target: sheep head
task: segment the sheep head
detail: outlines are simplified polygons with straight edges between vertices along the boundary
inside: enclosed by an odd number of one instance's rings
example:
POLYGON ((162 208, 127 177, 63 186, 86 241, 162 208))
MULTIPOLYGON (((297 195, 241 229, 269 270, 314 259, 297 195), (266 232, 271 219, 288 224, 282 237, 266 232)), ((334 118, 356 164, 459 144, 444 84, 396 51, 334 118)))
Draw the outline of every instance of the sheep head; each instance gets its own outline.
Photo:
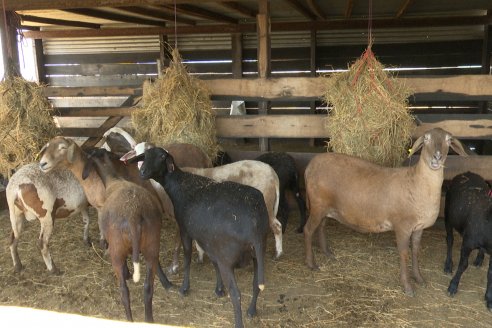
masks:
POLYGON ((69 139, 59 136, 57 136, 50 140, 41 150, 39 154, 41 157, 39 164, 40 168, 43 172, 47 172, 51 171, 54 167, 68 167, 74 162, 75 158, 75 150, 77 146, 73 140, 69 139))
POLYGON ((448 132, 440 128, 435 128, 428 131, 422 136, 417 139, 413 145, 409 155, 410 156, 422 148, 421 159, 432 170, 438 170, 443 168, 450 146, 457 154, 464 156, 468 156, 462 144, 448 132))
POLYGON ((129 160, 129 163, 144 161, 140 169, 140 176, 144 179, 149 179, 151 178, 156 179, 164 177, 167 173, 171 173, 176 170, 173 157, 165 150, 159 147, 155 147, 147 149, 144 153, 129 160))

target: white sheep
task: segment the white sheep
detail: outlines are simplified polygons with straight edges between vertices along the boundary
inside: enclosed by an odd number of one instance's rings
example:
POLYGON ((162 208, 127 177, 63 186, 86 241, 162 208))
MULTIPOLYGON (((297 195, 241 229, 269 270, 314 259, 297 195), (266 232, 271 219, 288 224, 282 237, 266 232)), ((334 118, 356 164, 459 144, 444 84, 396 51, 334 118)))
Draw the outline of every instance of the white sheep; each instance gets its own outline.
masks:
POLYGON ((23 166, 13 174, 6 188, 6 196, 9 209, 12 232, 10 242, 10 248, 15 272, 21 272, 22 266, 17 247, 23 227, 24 218, 30 221, 39 219, 41 227, 39 242, 41 253, 48 270, 55 274, 59 272, 52 260, 48 246, 53 230, 53 224, 55 219, 68 217, 81 212, 84 223, 84 243, 90 244, 88 231, 89 227, 89 216, 87 210, 88 202, 81 186, 75 177, 68 169, 57 169, 44 174, 36 162, 23 166))
POLYGON ((416 140, 411 150, 411 154, 422 148, 420 159, 415 166, 393 168, 383 167, 352 156, 334 153, 326 153, 315 156, 308 165, 305 171, 306 199, 310 215, 304 228, 306 259, 307 267, 316 268, 312 248, 312 235, 317 232, 321 251, 330 257, 331 253, 326 244, 325 229, 326 216, 332 218, 358 231, 375 233, 394 230, 400 257, 400 277, 405 293, 410 296, 414 296, 414 291, 409 281, 407 265, 410 239, 412 240, 412 259, 413 275, 417 283, 424 283, 418 264, 418 253, 423 229, 433 225, 439 213, 443 178, 443 167, 450 147, 462 156, 467 155, 461 143, 449 133, 438 127, 427 132, 416 140))

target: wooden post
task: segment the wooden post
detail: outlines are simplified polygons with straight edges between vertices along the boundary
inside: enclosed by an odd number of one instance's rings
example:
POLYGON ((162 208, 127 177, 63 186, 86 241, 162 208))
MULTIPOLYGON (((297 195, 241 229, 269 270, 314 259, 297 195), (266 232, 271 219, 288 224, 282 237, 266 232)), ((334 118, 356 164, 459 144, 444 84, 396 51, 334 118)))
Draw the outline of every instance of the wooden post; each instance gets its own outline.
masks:
POLYGON ((0 35, 2 42, 2 53, 3 59, 4 71, 6 74, 9 67, 9 62, 14 65, 15 69, 14 71, 20 74, 20 67, 18 49, 17 35, 17 31, 14 24, 13 26, 15 13, 9 11, 5 13, 5 17, 2 11, 0 14, 0 35))
MULTIPOLYGON (((312 77, 316 77, 316 67, 317 69, 316 60, 316 50, 317 42, 316 38, 317 34, 315 29, 311 31, 310 40, 310 76, 312 77)), ((311 114, 315 114, 316 112, 316 101, 312 100, 311 102, 310 100, 310 108, 311 114)), ((310 139, 309 141, 309 145, 311 146, 315 146, 315 139, 310 139)))
POLYGON ((34 40, 35 52, 35 57, 37 73, 37 79, 40 84, 47 84, 46 72, 44 64, 45 63, 44 52, 43 44, 42 39, 36 39, 34 40))
POLYGON ((159 53, 160 55, 159 59, 160 63, 160 70, 158 73, 159 76, 164 69, 169 66, 171 55, 169 52, 168 43, 168 39, 167 35, 161 34, 159 36, 159 41, 160 49, 159 53))
POLYGON ((242 34, 240 33, 235 33, 231 35, 232 58, 232 74, 235 79, 242 78, 243 70, 242 63, 243 55, 242 38, 242 34))
MULTIPOLYGON (((270 0, 259 0, 259 12, 257 16, 257 26, 258 48, 257 56, 258 58, 258 76, 263 79, 270 77, 271 69, 271 42, 270 33, 271 29, 270 22, 270 0)), ((270 101, 260 101, 258 104, 258 114, 263 115, 267 115, 270 107, 270 101)), ((270 147, 268 138, 259 138, 259 145, 260 151, 268 151, 270 147)))
MULTIPOLYGON (((492 41, 492 25, 484 25, 484 34, 482 50, 482 66, 481 73, 487 75, 491 74, 491 68, 490 70, 491 65, 492 41)), ((482 113, 487 113, 488 109, 488 102, 484 101, 479 104, 479 111, 482 113)), ((492 13, 489 9, 488 14, 492 13)))

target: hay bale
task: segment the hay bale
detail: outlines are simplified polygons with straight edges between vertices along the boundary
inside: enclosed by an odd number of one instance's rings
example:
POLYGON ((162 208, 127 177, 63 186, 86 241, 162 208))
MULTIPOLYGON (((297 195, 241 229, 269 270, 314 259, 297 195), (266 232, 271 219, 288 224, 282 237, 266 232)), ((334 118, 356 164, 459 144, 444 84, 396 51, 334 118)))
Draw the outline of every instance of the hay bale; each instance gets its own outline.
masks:
POLYGON ((399 166, 406 156, 408 147, 411 142, 411 136, 416 123, 407 108, 408 98, 411 93, 401 82, 397 80, 388 72, 384 70, 384 66, 376 60, 370 46, 359 59, 346 72, 335 74, 325 79, 326 89, 324 96, 325 101, 333 106, 325 125, 331 137, 327 148, 337 152, 357 156, 376 163, 387 166, 399 166))
POLYGON ((132 112, 132 125, 137 141, 148 141, 158 145, 163 145, 171 143, 190 143, 202 149, 213 161, 216 157, 219 147, 216 139, 215 118, 209 93, 203 82, 189 75, 186 68, 183 64, 178 51, 174 49, 172 53, 173 60, 163 75, 156 79, 153 83, 149 82, 144 83, 142 101, 144 106, 132 112))
POLYGON ((0 172, 5 178, 9 178, 13 170, 25 164, 35 161, 37 154, 43 145, 60 132, 55 123, 52 117, 51 105, 47 98, 43 95, 42 87, 36 83, 27 81, 22 77, 15 75, 8 75, 0 84, 0 172))

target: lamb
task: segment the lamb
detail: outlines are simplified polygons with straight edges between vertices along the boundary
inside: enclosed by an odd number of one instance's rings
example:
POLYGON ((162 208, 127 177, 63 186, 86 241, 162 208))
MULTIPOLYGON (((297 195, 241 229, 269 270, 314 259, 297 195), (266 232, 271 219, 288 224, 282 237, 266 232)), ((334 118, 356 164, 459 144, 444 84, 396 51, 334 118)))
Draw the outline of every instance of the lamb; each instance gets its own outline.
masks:
POLYGON ((144 288, 145 322, 153 322, 153 316, 152 305, 154 278, 157 270, 162 285, 168 290, 172 285, 160 267, 159 260, 161 221, 161 206, 157 197, 146 189, 134 183, 121 178, 117 176, 107 154, 105 154, 102 164, 98 158, 93 159, 96 165, 96 169, 105 186, 105 201, 101 211, 101 225, 103 236, 108 242, 108 249, 113 269, 118 280, 121 294, 121 300, 124 306, 128 322, 133 320, 129 296, 129 291, 125 280, 129 278, 129 272, 126 262, 127 257, 131 254, 134 268, 133 278, 134 282, 138 282, 140 278, 139 256, 141 252, 145 260, 147 269, 144 288))
MULTIPOLYGON (((239 183, 253 187, 262 192, 268 212, 270 229, 274 233, 276 253, 275 257, 278 258, 282 253, 282 225, 276 217, 279 204, 279 179, 273 168, 266 164, 261 162, 250 160, 244 160, 212 168, 182 168, 183 171, 202 176, 212 179, 218 182, 230 181, 239 183)), ((199 262, 202 262, 203 254, 199 249, 199 262)))
POLYGON ((306 196, 307 205, 310 215, 304 228, 305 246, 305 258, 307 266, 313 269, 317 269, 312 250, 312 234, 317 232, 321 251, 328 256, 333 256, 327 246, 325 234, 325 216, 330 217, 360 232, 371 232, 375 233, 394 230, 400 257, 400 280, 406 295, 414 296, 414 290, 409 281, 407 265, 410 239, 412 240, 412 259, 413 275, 417 283, 423 284, 424 280, 421 275, 418 264, 418 253, 423 229, 433 225, 439 214, 442 184, 444 175, 443 168, 450 147, 460 155, 467 156, 462 144, 449 133, 440 128, 434 128, 417 139, 412 147, 410 155, 422 148, 421 156, 417 164, 409 167, 388 168, 377 165, 358 158, 342 154, 330 153, 319 154, 312 159, 305 170, 306 196))
MULTIPOLYGON (((475 261, 475 265, 482 265, 485 250, 490 255, 492 252, 492 200, 489 194, 490 188, 486 181, 480 176, 471 172, 467 172, 454 177, 446 194, 445 203, 445 224, 447 235, 447 255, 444 270, 447 274, 452 272, 452 255, 451 251, 453 242, 453 229, 457 230, 463 238, 461 249, 461 254, 458 268, 448 287, 448 295, 453 296, 458 292, 458 286, 462 275, 468 266, 468 259, 472 250, 479 248, 479 253, 475 261)), ((492 261, 489 262, 487 285, 485 296, 486 306, 492 312, 492 261)))
POLYGON ((260 161, 270 165, 274 169, 278 176, 280 184, 280 201, 278 213, 278 217, 282 225, 282 231, 285 232, 289 214, 289 208, 286 196, 286 190, 291 190, 297 202, 300 214, 300 223, 297 232, 302 233, 306 220, 306 207, 305 202, 300 193, 298 172, 294 158, 290 155, 284 152, 269 152, 263 154, 256 158, 257 161, 260 161))
POLYGON ((268 213, 263 196, 260 191, 252 187, 228 181, 219 183, 204 177, 181 171, 169 153, 162 148, 157 147, 146 150, 144 154, 135 157, 133 161, 144 160, 140 173, 143 179, 151 178, 159 182, 164 188, 170 197, 174 206, 175 217, 178 224, 184 251, 184 280, 179 292, 184 296, 188 291, 190 286, 189 282, 192 240, 196 240, 203 248, 213 263, 216 271, 217 278, 215 292, 219 296, 224 295, 224 281, 228 287, 234 310, 236 327, 243 327, 241 308, 241 295, 236 283, 234 272, 234 268, 246 254, 253 256, 254 269, 253 290, 252 300, 247 312, 249 316, 254 316, 256 312, 256 303, 260 290, 264 290, 264 258, 268 225, 268 213))
POLYGON ((15 272, 19 273, 23 267, 17 249, 20 236, 23 228, 24 218, 31 222, 37 218, 40 222, 41 230, 39 237, 39 246, 48 271, 54 274, 60 273, 52 259, 48 246, 53 230, 54 219, 66 218, 81 212, 84 223, 84 242, 90 246, 89 233, 89 220, 87 199, 79 183, 70 171, 63 169, 53 170, 47 174, 43 173, 36 163, 31 163, 23 166, 13 174, 6 188, 6 195, 12 228, 10 240, 10 249, 15 272))
MULTIPOLYGON (((41 160, 40 158, 39 166, 42 172, 47 173, 56 168, 62 167, 70 170, 83 188, 85 194, 90 205, 97 209, 99 221, 99 227, 101 231, 100 212, 106 199, 105 187, 101 179, 95 170, 88 167, 88 161, 87 154, 72 140, 59 136, 53 138, 44 146, 40 152, 41 160), (85 169, 87 176, 85 180, 82 176, 85 169)), ((135 165, 131 166, 125 165, 116 159, 113 164, 117 174, 123 178, 138 184, 144 187, 152 193, 156 193, 149 181, 142 180, 139 175, 138 169, 135 165)), ((106 248, 106 243, 101 232, 100 241, 101 247, 106 248)))

